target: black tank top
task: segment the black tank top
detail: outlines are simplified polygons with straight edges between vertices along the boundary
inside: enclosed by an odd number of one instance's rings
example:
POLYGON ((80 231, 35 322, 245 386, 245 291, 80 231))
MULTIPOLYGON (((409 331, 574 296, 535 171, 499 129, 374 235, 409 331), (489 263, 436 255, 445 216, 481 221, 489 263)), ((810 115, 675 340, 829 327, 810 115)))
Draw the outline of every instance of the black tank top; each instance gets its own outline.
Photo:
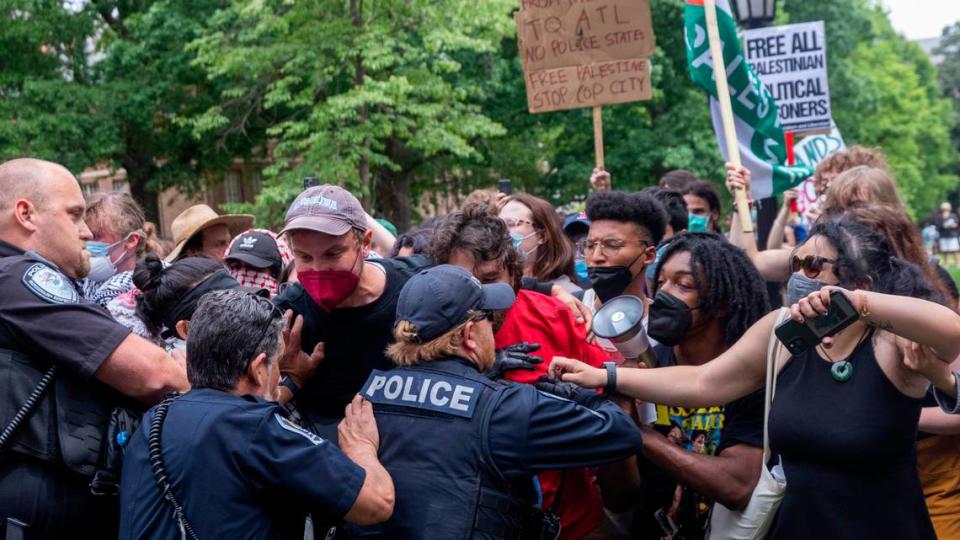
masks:
POLYGON ((916 434, 922 400, 908 397, 897 389, 877 364, 871 334, 848 357, 854 368, 852 379, 840 383, 831 377, 831 363, 822 359, 813 349, 791 358, 779 374, 769 424, 773 460, 781 457, 787 483, 785 496, 768 539, 895 539, 899 540, 936 539, 925 504, 916 467, 916 434))

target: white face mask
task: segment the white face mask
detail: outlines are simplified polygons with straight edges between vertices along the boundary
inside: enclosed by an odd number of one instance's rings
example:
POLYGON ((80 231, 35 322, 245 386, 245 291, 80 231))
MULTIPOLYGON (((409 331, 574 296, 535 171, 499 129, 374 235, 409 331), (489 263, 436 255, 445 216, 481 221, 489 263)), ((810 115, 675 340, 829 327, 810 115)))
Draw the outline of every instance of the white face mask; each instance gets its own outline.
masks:
POLYGON ((90 260, 91 268, 90 272, 85 276, 92 282, 99 283, 104 282, 117 274, 118 270, 116 264, 124 260, 130 252, 130 250, 125 250, 118 259, 116 263, 112 260, 110 252, 115 246, 120 245, 136 233, 141 233, 135 230, 119 241, 109 245, 102 242, 91 241, 87 242, 87 249, 91 254, 90 260))
POLYGON ((86 277, 91 281, 97 283, 105 282, 115 275, 118 270, 116 266, 111 260, 109 254, 102 256, 91 257, 90 262, 91 268, 86 277))

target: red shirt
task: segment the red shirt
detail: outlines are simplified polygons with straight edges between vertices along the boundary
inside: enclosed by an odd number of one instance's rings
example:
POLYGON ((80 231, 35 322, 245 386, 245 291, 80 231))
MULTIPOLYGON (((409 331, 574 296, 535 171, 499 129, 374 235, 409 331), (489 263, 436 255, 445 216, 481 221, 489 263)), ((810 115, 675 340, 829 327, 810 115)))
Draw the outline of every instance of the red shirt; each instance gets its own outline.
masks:
MULTIPOLYGON (((495 342, 498 349, 524 341, 541 344, 541 348, 534 353, 545 360, 535 371, 516 370, 506 373, 509 380, 531 384, 546 373, 553 356, 561 356, 577 359, 599 368, 608 356, 598 346, 586 343, 585 327, 576 323, 570 310, 558 300, 535 292, 522 290, 517 293, 516 302, 508 311, 502 326, 495 335, 495 342)), ((546 471, 538 475, 544 497, 543 508, 548 509, 553 507, 558 488, 562 485, 559 503, 556 510, 560 517, 562 526, 561 539, 578 539, 595 529, 603 518, 602 499, 588 467, 561 471, 546 471)))

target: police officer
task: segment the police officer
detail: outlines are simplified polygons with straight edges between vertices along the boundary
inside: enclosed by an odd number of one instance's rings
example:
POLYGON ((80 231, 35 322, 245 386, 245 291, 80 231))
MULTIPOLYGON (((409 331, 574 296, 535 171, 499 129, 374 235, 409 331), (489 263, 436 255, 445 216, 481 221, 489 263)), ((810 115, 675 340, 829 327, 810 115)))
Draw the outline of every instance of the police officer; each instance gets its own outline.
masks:
POLYGON ((9 538, 45 538, 112 537, 117 530, 116 498, 105 494, 114 491, 119 459, 107 443, 111 416, 117 426, 125 396, 156 403, 166 391, 188 387, 183 360, 176 361, 159 348, 129 333, 100 307, 83 301, 74 282, 90 271, 89 254, 83 244, 92 237, 83 220, 85 204, 78 182, 69 171, 54 163, 31 159, 16 159, 0 164, 0 361, 0 530, 9 538))
POLYGON ((543 515, 534 509, 536 499, 534 475, 537 471, 607 464, 626 458, 641 449, 641 437, 631 419, 616 405, 594 392, 572 391, 565 400, 530 386, 493 381, 482 373, 495 363, 492 311, 509 308, 515 300, 513 289, 504 283, 482 285, 466 270, 456 266, 440 265, 413 276, 400 292, 394 342, 387 353, 399 367, 388 371, 373 371, 359 394, 373 403, 381 437, 380 458, 395 481, 397 500, 393 517, 381 526, 351 530, 353 536, 414 539, 441 538, 541 538, 543 515))
POLYGON ((389 475, 377 459, 378 435, 371 404, 356 397, 346 408, 345 418, 339 425, 339 450, 334 444, 298 427, 285 416, 285 409, 275 402, 279 396, 282 319, 268 299, 238 289, 214 291, 203 296, 189 324, 187 345, 188 371, 192 390, 181 397, 167 400, 148 411, 129 445, 124 461, 121 491, 121 539, 178 539, 182 528, 186 538, 235 538, 262 539, 304 538, 305 514, 311 511, 315 522, 339 517, 363 525, 387 520, 393 509, 394 489, 389 475))

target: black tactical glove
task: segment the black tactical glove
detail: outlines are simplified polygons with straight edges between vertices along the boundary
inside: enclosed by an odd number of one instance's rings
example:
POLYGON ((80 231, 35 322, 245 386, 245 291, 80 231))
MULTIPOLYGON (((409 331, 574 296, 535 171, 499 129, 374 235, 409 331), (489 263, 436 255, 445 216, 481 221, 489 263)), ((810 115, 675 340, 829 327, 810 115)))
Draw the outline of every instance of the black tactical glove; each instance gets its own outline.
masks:
POLYGON ((493 366, 485 372, 486 376, 492 379, 502 379, 506 372, 519 369, 531 371, 535 370, 537 365, 543 362, 543 358, 527 354, 540 349, 540 344, 534 343, 521 342, 496 351, 496 359, 493 366))

